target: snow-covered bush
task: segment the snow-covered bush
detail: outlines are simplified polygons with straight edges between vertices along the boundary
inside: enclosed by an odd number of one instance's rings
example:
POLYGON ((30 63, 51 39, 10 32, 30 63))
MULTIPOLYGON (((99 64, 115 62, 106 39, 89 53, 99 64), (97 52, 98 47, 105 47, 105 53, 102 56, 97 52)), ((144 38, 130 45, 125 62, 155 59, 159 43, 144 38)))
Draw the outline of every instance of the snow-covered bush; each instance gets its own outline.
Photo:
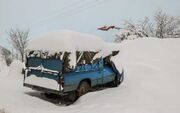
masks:
POLYGON ((179 17, 171 16, 170 16, 164 12, 160 10, 160 11, 157 12, 154 17, 155 21, 155 25, 156 25, 155 27, 156 37, 161 38, 173 37, 178 38, 180 37, 180 19, 179 17))
POLYGON ((129 20, 125 21, 125 28, 122 30, 124 31, 122 31, 117 34, 116 33, 116 37, 114 41, 116 42, 120 42, 124 40, 130 40, 142 37, 150 37, 154 36, 153 24, 150 22, 149 18, 146 17, 143 21, 139 21, 138 23, 134 23, 133 21, 129 20))
POLYGON ((11 56, 11 52, 5 48, 1 46, 0 47, 0 60, 3 60, 7 62, 5 63, 9 66, 11 64, 12 60, 11 56))
POLYGON ((180 18, 178 17, 173 16, 169 16, 169 15, 165 13, 160 10, 161 11, 157 11, 154 16, 154 19, 151 20, 147 17, 145 17, 143 21, 139 21, 135 23, 135 22, 129 20, 124 22, 126 23, 124 25, 123 31, 122 31, 117 34, 116 33, 116 37, 114 41, 115 42, 120 42, 124 40, 133 39, 144 37, 150 37, 165 38, 169 38, 171 37, 176 38, 180 38, 180 18))

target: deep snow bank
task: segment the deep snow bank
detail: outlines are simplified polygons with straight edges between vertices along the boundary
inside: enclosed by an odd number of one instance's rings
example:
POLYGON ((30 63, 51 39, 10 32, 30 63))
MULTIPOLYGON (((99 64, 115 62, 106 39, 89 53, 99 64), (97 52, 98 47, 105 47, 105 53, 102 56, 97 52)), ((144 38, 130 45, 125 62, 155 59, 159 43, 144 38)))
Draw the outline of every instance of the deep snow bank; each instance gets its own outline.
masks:
POLYGON ((5 62, 6 61, 0 61, 0 71, 1 71, 7 67, 7 66, 5 62))
POLYGON ((103 112, 112 113, 180 113, 180 75, 180 39, 159 39, 151 38, 149 39, 139 39, 135 40, 125 41, 120 44, 121 51, 114 61, 118 62, 122 62, 125 72, 125 79, 121 86, 117 88, 109 88, 101 91, 93 92, 87 94, 83 96, 74 104, 66 107, 58 106, 48 101, 42 99, 40 94, 27 88, 23 88, 22 83, 22 79, 15 79, 9 80, 9 78, 0 78, 0 88, 3 93, 0 93, 0 108, 4 108, 10 113, 26 113, 24 112, 33 113, 93 113, 105 113, 103 112))
POLYGON ((8 67, 5 61, 0 61, 0 77, 7 75, 8 71, 8 67))
POLYGON ((16 77, 21 76, 21 73, 24 66, 22 65, 24 65, 21 61, 17 60, 14 60, 11 64, 9 68, 8 76, 9 74, 9 76, 13 76, 16 77))
MULTIPOLYGON (((97 112, 103 113, 104 111, 114 113, 119 113, 117 112, 124 113, 167 113, 171 112, 176 113, 180 112, 180 107, 179 109, 180 101, 180 68, 179 70, 180 64, 180 39, 165 39, 163 40, 155 38, 148 39, 139 39, 135 40, 125 41, 120 44, 121 51, 119 55, 113 60, 117 63, 122 63, 125 71, 125 79, 121 86, 117 88, 103 90, 103 91, 88 94, 82 97, 73 107, 78 108, 82 110, 88 109, 92 112, 97 112), (85 105, 87 105, 84 109, 80 107, 85 105), (98 106, 101 105, 101 107, 98 106)), ((89 113, 89 111, 85 111, 85 113, 89 113)))

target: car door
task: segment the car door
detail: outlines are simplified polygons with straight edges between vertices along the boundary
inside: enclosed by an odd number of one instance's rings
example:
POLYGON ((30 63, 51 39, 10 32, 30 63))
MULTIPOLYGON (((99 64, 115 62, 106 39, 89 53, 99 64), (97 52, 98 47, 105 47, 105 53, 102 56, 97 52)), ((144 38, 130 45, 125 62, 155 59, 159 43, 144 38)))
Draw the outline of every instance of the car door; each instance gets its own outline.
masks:
POLYGON ((105 66, 103 70, 103 84, 108 83, 113 81, 115 77, 115 75, 111 68, 107 66, 105 66))
POLYGON ((98 74, 97 73, 98 76, 97 77, 99 86, 100 85, 104 84, 103 83, 103 59, 101 58, 99 59, 98 59, 96 63, 97 67, 96 69, 98 74))

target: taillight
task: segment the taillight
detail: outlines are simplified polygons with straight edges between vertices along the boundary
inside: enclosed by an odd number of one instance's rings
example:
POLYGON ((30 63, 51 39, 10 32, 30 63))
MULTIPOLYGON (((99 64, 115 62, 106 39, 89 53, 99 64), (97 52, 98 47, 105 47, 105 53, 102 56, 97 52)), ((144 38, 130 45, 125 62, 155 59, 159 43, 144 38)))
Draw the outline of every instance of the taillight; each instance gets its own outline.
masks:
POLYGON ((59 82, 62 87, 64 87, 64 79, 61 75, 59 82))

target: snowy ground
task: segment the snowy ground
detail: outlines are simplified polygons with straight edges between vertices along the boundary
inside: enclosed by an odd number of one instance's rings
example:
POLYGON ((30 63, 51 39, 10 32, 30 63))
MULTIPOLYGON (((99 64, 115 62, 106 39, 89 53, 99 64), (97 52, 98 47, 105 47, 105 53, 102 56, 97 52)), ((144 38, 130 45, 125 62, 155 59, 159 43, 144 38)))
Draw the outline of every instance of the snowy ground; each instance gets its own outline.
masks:
POLYGON ((121 54, 115 58, 116 62, 123 64, 125 72, 125 79, 122 85, 117 88, 110 88, 103 90, 89 93, 80 98, 77 102, 72 105, 68 106, 64 106, 53 104, 52 102, 44 100, 39 93, 30 89, 26 88, 22 86, 23 79, 20 73, 22 65, 20 62, 16 61, 8 68, 0 64, 4 68, 0 70, 0 112, 2 108, 8 113, 94 113, 92 112, 101 113, 163 113, 180 113, 180 47, 180 39, 166 39, 162 40, 153 38, 151 39, 140 39, 129 41, 125 41, 120 45, 121 49, 121 54))

